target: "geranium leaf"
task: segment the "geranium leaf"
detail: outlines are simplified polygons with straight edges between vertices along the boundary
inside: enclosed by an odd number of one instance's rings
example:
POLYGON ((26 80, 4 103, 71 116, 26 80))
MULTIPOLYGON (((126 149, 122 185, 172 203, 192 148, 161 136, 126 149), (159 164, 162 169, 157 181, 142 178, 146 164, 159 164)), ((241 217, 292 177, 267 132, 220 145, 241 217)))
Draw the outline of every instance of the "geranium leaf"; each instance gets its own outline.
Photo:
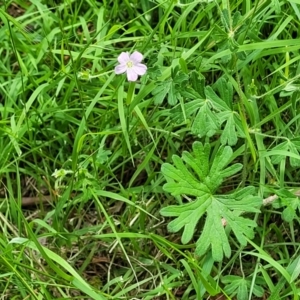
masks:
POLYGON ((215 134, 215 133, 219 128, 219 121, 215 114, 211 111, 211 106, 207 100, 200 109, 197 115, 194 120, 193 124, 192 125, 192 133, 199 135, 201 137, 206 135, 206 136, 210 137, 215 134))
POLYGON ((170 88, 168 94, 168 103, 172 106, 174 106, 177 102, 177 97, 178 99, 177 93, 174 82, 172 82, 170 86, 170 88))
POLYGON ((205 97, 205 78, 202 74, 198 73, 200 72, 192 71, 190 75, 191 81, 191 85, 192 83, 193 88, 198 94, 200 97, 200 98, 204 99, 205 97))
MULTIPOLYGON (((170 112, 170 116, 173 122, 180 124, 185 121, 183 112, 181 111, 183 110, 180 104, 178 104, 178 105, 171 109, 170 112)), ((196 111, 202 106, 201 101, 197 100, 193 100, 184 104, 184 109, 186 118, 188 118, 196 111)))
POLYGON ((216 85, 218 91, 221 97, 221 98, 226 104, 228 108, 228 110, 232 110, 233 89, 233 87, 231 83, 226 81, 224 77, 221 77, 221 78, 217 80, 216 85))
POLYGON ((227 106, 226 102, 221 99, 210 86, 207 86, 205 89, 205 94, 207 98, 208 99, 210 100, 214 108, 220 111, 224 111, 229 110, 231 109, 227 106))
POLYGON ((197 227, 199 220, 205 216, 205 223, 200 236, 196 244, 196 253, 201 256, 211 247, 213 258, 217 261, 221 261, 224 255, 229 258, 231 251, 227 234, 225 230, 223 220, 225 219, 227 224, 232 230, 238 241, 242 245, 246 245, 247 241, 246 237, 253 238, 253 228, 257 225, 254 221, 240 215, 244 212, 259 212, 259 208, 262 204, 262 198, 252 195, 256 192, 254 187, 248 187, 237 190, 227 195, 218 195, 214 193, 219 189, 225 177, 232 176, 241 170, 242 164, 234 164, 227 167, 232 158, 233 152, 230 146, 220 147, 213 159, 213 163, 210 164, 210 145, 197 142, 193 143, 193 152, 191 153, 184 151, 181 158, 175 155, 173 157, 173 165, 169 164, 163 164, 162 168, 162 172, 167 181, 163 188, 175 196, 182 195, 187 195, 196 197, 191 202, 180 205, 173 205, 164 208, 159 212, 166 217, 175 217, 175 219, 169 223, 168 228, 171 232, 177 232, 183 228, 182 239, 182 243, 188 243, 192 238, 197 227))
POLYGON ((222 145, 227 144, 231 146, 236 144, 238 139, 237 136, 237 134, 235 128, 235 124, 234 117, 233 113, 229 113, 228 116, 224 129, 221 135, 221 143, 224 144, 222 145))
POLYGON ((163 216, 178 217, 174 220, 168 224, 168 230, 171 232, 177 232, 184 227, 184 231, 182 235, 182 243, 185 244, 189 242, 193 236, 195 228, 199 220, 206 211, 207 208, 210 204, 207 194, 203 196, 196 199, 198 200, 179 206, 170 206, 162 209, 160 212, 163 216))
POLYGON ((154 104, 161 104, 165 98, 169 91, 171 87, 172 82, 170 81, 166 81, 164 82, 160 82, 152 92, 153 96, 154 94, 153 101, 154 99, 154 104))

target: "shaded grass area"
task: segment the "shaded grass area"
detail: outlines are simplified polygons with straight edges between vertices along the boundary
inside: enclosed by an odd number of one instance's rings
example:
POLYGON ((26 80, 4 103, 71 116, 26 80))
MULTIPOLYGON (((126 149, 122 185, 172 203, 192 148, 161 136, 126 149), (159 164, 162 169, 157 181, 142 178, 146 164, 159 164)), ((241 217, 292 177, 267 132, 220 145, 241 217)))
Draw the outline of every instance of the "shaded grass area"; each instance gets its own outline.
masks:
POLYGON ((298 204, 288 212, 279 205, 263 207, 261 214, 251 214, 257 223, 254 239, 244 247, 227 231, 232 251, 232 256, 215 263, 210 250, 200 257, 195 254, 195 244, 205 223, 205 218, 201 220, 192 240, 183 246, 180 233, 169 233, 166 227, 172 218, 163 218, 158 211, 169 205, 191 201, 188 197, 174 197, 162 188, 166 180, 161 171, 162 163, 172 163, 172 155, 192 150, 193 141, 209 142, 212 149, 211 164, 220 146, 225 123, 211 134, 212 123, 197 124, 199 107, 187 106, 195 99, 190 95, 209 86, 216 90, 217 79, 224 78, 234 87, 230 110, 242 120, 236 143, 231 143, 234 161, 243 163, 243 170, 223 182, 219 193, 224 194, 243 186, 254 185, 260 197, 265 198, 282 189, 295 189, 299 184, 299 117, 298 91, 299 57, 299 5, 295 1, 182 1, 4 1, 0 10, 0 54, 0 169, 1 221, 0 254, 1 263, 0 290, 4 299, 266 299, 298 299, 299 293, 299 241, 298 204), (120 53, 135 50, 142 52, 149 71, 137 83, 128 83, 124 76, 116 76, 113 71, 120 53), (36 204, 29 207, 22 206, 24 199, 30 197, 36 204), (156 92, 158 85, 165 89, 171 87, 165 94, 156 92))

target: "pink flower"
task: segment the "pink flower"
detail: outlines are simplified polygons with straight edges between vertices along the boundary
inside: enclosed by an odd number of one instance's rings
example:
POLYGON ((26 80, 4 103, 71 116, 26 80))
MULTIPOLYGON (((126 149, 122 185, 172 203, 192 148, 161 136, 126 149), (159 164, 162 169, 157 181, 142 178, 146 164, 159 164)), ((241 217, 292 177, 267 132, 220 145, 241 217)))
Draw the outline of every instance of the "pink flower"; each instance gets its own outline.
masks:
POLYGON ((141 63, 142 59, 143 61, 143 56, 140 52, 136 51, 131 54, 131 55, 127 52, 123 52, 119 55, 118 60, 119 64, 115 68, 115 72, 116 74, 120 74, 127 73, 127 77, 128 81, 135 81, 138 79, 138 75, 143 75, 145 74, 147 70, 147 66, 141 63))

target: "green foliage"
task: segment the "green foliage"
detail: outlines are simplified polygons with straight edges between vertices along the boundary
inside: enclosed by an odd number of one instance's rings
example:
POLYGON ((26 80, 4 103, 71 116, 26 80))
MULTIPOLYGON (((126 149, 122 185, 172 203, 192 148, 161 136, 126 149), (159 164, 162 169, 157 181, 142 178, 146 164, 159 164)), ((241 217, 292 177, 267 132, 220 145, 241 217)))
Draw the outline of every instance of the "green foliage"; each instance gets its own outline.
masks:
POLYGON ((285 207, 282 213, 282 219, 286 221, 287 222, 291 222, 295 219, 298 219, 298 214, 300 211, 300 201, 298 196, 297 196, 293 193, 285 189, 281 189, 277 191, 278 199, 272 203, 273 207, 277 209, 285 207))
POLYGON ((178 72, 175 70, 173 73, 172 79, 170 80, 162 81, 157 83, 157 86, 153 89, 152 93, 154 97, 153 98, 155 104, 162 104, 163 100, 167 97, 168 103, 172 106, 176 105, 181 95, 180 93, 181 91, 184 87, 188 79, 188 75, 180 71, 178 72))
POLYGON ((100 164, 103 164, 109 160, 109 156, 110 156, 112 152, 109 150, 105 150, 101 147, 100 147, 97 154, 96 158, 96 162, 100 164))
POLYGON ((205 222, 200 238, 197 241, 196 252, 199 256, 205 254, 208 248, 211 246, 213 257, 216 261, 221 261, 224 253, 227 258, 231 255, 231 249, 222 219, 225 220, 234 233, 238 241, 244 246, 247 244, 246 237, 253 238, 254 234, 253 228, 257 225, 253 220, 240 216, 241 212, 259 212, 259 208, 262 203, 262 199, 253 195, 255 191, 254 187, 249 186, 226 195, 219 195, 216 193, 225 178, 232 176, 241 170, 242 165, 237 163, 227 167, 226 166, 230 163, 233 152, 229 146, 221 147, 216 154, 211 164, 210 161, 210 145, 196 142, 193 145, 193 153, 183 152, 182 158, 175 155, 173 157, 174 166, 170 164, 163 164, 162 171, 168 182, 164 186, 164 190, 175 196, 180 195, 182 196, 187 195, 196 197, 196 199, 188 203, 179 205, 174 205, 162 208, 160 212, 165 217, 177 217, 167 225, 170 232, 177 232, 184 228, 181 240, 185 244, 191 240, 195 232, 196 225, 203 216, 206 215, 205 222))
MULTIPOLYGON (((234 275, 227 275, 222 278, 222 283, 226 284, 225 285, 224 291, 232 298, 236 297, 237 300, 248 300, 249 298, 249 291, 251 287, 252 283, 252 278, 246 278, 234 275)), ((264 294, 264 290, 259 284, 255 283, 253 287, 253 294, 257 297, 261 298, 264 294)), ((262 278, 258 278, 261 285, 263 282, 262 278)))
MULTIPOLYGON (((298 256, 294 259, 290 260, 286 268, 286 272, 290 275, 290 283, 294 285, 295 280, 299 277, 300 273, 300 256, 298 256)), ((275 300, 281 298, 285 298, 285 293, 287 292, 284 288, 284 287, 286 283, 286 278, 282 277, 281 277, 276 286, 270 295, 269 299, 271 300, 275 300)))
POLYGON ((258 1, 166 0, 36 1, 1 1, 0 10, 0 230, 0 292, 8 299, 168 299, 203 299, 222 297, 236 297, 281 299, 300 298, 298 225, 299 213, 300 94, 299 1, 258 1), (135 82, 128 82, 125 76, 116 75, 114 71, 119 53, 137 50, 143 54, 148 71, 135 82), (183 244, 178 241, 179 234, 166 234, 166 219, 172 232, 182 232, 183 244), (257 213, 262 197, 273 203, 257 213), (169 217, 160 220, 159 210, 169 217))
POLYGON ((222 125, 223 129, 221 132, 221 142, 224 146, 227 144, 231 146, 236 144, 238 140, 238 137, 244 137, 244 135, 240 116, 233 108, 233 88, 231 83, 226 81, 222 76, 215 84, 215 88, 219 92, 220 98, 210 86, 205 87, 203 78, 198 78, 197 80, 195 73, 191 77, 191 86, 185 89, 182 93, 182 95, 192 100, 185 103, 183 110, 181 104, 171 110, 172 114, 171 117, 173 121, 180 123, 194 115, 191 130, 192 133, 202 137, 206 136, 211 137, 220 131, 222 125), (198 86, 195 82, 199 79, 198 86), (194 111, 198 111, 196 115, 194 111))
MULTIPOLYGON (((289 152, 295 155, 297 156, 291 156, 290 158, 290 162, 291 166, 295 167, 299 167, 300 165, 300 158, 299 154, 300 148, 300 137, 296 138, 290 139, 281 143, 280 143, 274 147, 273 147, 272 151, 276 151, 279 150, 289 152)), ((273 156, 272 157, 272 163, 274 164, 278 164, 283 160, 285 160, 286 156, 287 155, 275 155, 273 156)))

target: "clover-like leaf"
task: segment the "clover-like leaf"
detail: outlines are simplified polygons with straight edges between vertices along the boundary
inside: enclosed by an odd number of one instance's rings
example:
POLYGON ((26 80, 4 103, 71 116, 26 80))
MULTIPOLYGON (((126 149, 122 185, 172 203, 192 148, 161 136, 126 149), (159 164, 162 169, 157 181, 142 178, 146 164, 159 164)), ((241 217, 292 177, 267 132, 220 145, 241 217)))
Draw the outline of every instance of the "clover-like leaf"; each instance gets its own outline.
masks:
POLYGON ((217 152, 213 158, 213 162, 210 164, 210 145, 196 142, 193 145, 193 152, 191 153, 184 151, 181 158, 176 155, 172 156, 174 165, 168 164, 163 164, 162 171, 168 182, 163 186, 164 190, 171 193, 175 196, 181 195, 182 196, 187 195, 196 197, 191 202, 179 205, 173 205, 163 208, 160 212, 163 216, 176 218, 167 225, 170 232, 177 232, 183 228, 183 233, 181 239, 182 243, 188 243, 192 238, 196 229, 199 220, 205 216, 205 223, 203 227, 202 232, 196 244, 196 253, 201 256, 211 247, 213 258, 217 261, 221 261, 224 255, 229 258, 231 250, 227 234, 225 230, 223 221, 225 218, 227 226, 229 226, 241 245, 246 245, 248 238, 254 238, 253 228, 257 225, 254 221, 240 215, 244 212, 259 212, 259 208, 262 204, 262 198, 252 195, 256 192, 252 186, 237 190, 227 195, 219 195, 215 194, 223 182, 224 178, 234 175, 241 170, 242 165, 238 163, 228 166, 232 158, 233 151, 230 146, 221 147, 217 152))

